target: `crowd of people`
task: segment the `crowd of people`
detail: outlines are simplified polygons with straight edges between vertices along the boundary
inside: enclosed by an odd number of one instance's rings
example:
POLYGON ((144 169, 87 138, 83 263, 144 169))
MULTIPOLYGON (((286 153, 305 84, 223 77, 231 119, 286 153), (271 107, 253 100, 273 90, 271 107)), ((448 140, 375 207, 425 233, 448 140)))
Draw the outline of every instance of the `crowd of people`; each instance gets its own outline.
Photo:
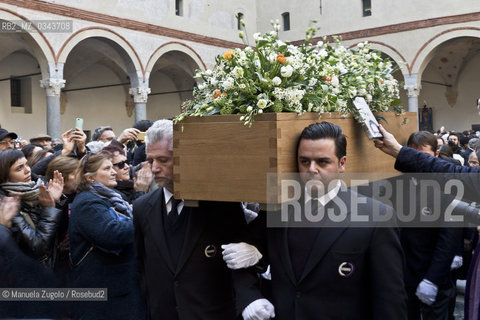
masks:
MULTIPOLYGON (((108 288, 107 301, 0 301, 0 318, 131 319, 205 320, 326 319, 454 319, 456 279, 467 279, 466 319, 480 319, 480 293, 477 254, 478 231, 475 226, 459 228, 444 226, 426 228, 337 226, 325 228, 307 226, 276 228, 267 228, 267 213, 259 210, 258 204, 244 203, 199 202, 197 206, 189 206, 181 199, 174 199, 173 125, 171 120, 145 121, 136 122, 117 137, 111 126, 97 127, 88 143, 86 134, 79 128, 69 129, 57 140, 47 135, 34 136, 29 143, 20 140, 15 132, 0 128, 0 288, 108 288)), ((393 136, 380 127, 384 138, 375 142, 375 147, 396 158, 395 169, 404 172, 480 173, 480 133, 471 131, 460 133, 442 129, 435 133, 419 131, 412 134, 406 146, 400 146, 393 136)), ((306 127, 297 140, 297 165, 304 185, 312 178, 334 186, 313 199, 302 193, 302 210, 323 208, 334 212, 343 210, 339 203, 350 203, 358 194, 347 188, 329 183, 348 166, 346 150, 347 140, 339 126, 323 121, 306 127)), ((383 216, 390 208, 366 192, 367 198, 355 209, 369 216, 376 207, 383 216)), ((469 200, 474 202, 480 193, 475 177, 467 181, 462 175, 461 180, 470 185, 469 200)), ((418 199, 393 199, 393 207, 397 208, 395 201, 406 203, 422 200, 418 199)), ((410 182, 402 187, 415 188, 410 182)), ((446 203, 451 200, 446 194, 443 198, 446 203)), ((395 177, 409 181, 411 177, 395 177)))

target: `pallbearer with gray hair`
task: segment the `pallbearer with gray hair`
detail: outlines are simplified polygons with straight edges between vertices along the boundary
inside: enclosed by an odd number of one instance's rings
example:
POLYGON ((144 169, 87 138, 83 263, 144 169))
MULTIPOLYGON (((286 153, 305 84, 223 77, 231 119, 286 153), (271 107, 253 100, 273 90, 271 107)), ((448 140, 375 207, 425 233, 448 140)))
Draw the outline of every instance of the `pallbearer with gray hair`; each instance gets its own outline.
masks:
POLYGON ((174 197, 173 168, 173 124, 171 120, 158 120, 147 130, 146 143, 146 155, 151 166, 158 189, 136 200, 133 207, 135 231, 135 242, 138 262, 149 313, 150 319, 209 320, 236 320, 231 273, 221 258, 220 246, 224 244, 241 239, 240 233, 246 224, 240 203, 200 202, 198 207, 188 207, 184 201, 174 197))

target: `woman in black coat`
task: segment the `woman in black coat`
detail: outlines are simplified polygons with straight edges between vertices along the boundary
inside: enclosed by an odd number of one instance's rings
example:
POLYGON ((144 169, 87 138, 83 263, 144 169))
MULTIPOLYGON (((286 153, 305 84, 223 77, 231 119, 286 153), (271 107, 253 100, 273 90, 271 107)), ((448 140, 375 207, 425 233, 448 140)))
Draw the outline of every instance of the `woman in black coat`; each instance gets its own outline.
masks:
POLYGON ((14 239, 25 254, 41 262, 50 267, 52 266, 54 242, 57 234, 58 225, 61 218, 61 211, 55 208, 55 201, 59 200, 62 194, 63 186, 63 178, 61 174, 57 172, 54 174, 54 178, 50 180, 48 188, 37 177, 32 175, 26 159, 21 151, 12 149, 8 149, 0 152, 0 195, 9 196, 16 196, 20 197, 20 209, 17 214, 12 220, 11 232, 14 239))
POLYGON ((145 310, 140 297, 140 292, 137 281, 137 273, 134 255, 134 231, 131 206, 113 189, 116 185, 116 173, 113 168, 111 152, 101 152, 97 154, 89 153, 80 161, 76 177, 80 193, 76 196, 71 208, 71 214, 69 224, 70 252, 72 267, 70 287, 83 288, 107 288, 108 292, 104 296, 107 300, 74 303, 73 310, 75 319, 126 319, 143 319, 145 310))

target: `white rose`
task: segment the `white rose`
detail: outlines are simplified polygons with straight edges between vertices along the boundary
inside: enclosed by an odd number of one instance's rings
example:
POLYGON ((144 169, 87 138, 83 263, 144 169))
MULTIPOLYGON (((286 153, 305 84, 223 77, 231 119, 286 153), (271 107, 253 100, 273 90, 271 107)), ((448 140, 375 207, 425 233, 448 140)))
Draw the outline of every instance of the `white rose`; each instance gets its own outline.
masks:
POLYGON ((365 98, 367 102, 371 102, 372 100, 372 95, 368 94, 367 94, 365 98))
POLYGON ((288 78, 288 77, 292 76, 293 72, 293 70, 292 66, 289 65, 281 67, 280 72, 282 77, 288 78))
POLYGON ((281 84, 282 80, 278 77, 277 76, 273 78, 272 81, 273 85, 278 86, 281 84))
POLYGON ((347 70, 344 64, 342 63, 338 63, 337 66, 340 73, 343 74, 347 73, 347 70))
POLYGON ((320 56, 324 58, 324 57, 328 56, 328 52, 325 50, 323 49, 319 51, 318 54, 320 56))
POLYGON ((242 78, 244 74, 244 72, 243 68, 236 66, 231 72, 234 77, 238 78, 242 78))
POLYGON ((253 109, 253 107, 252 106, 248 106, 246 110, 247 112, 251 112, 253 109))
POLYGON ((263 99, 260 99, 257 103, 257 107, 261 109, 264 109, 267 105, 267 100, 263 99))
POLYGON ((261 108, 259 111, 258 109, 258 114, 262 114, 263 112, 263 110, 261 108))
POLYGON ((254 33, 253 36, 254 40, 257 41, 260 39, 261 33, 257 32, 259 33, 254 33))
POLYGON ((233 87, 234 83, 234 82, 233 78, 229 77, 223 82, 223 88, 226 90, 231 89, 233 87))
POLYGON ((332 78, 331 82, 332 86, 337 87, 339 84, 339 80, 337 76, 333 75, 332 78))

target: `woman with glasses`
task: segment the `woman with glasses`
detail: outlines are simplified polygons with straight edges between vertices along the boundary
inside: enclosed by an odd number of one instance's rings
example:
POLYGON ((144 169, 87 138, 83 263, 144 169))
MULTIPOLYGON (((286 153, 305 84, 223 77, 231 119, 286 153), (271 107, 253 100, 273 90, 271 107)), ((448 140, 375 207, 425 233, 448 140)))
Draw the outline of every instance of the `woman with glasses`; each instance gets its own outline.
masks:
POLYGON ((61 198, 64 183, 62 175, 57 171, 49 182, 48 187, 45 186, 40 179, 32 175, 30 168, 24 155, 20 150, 10 149, 0 151, 0 195, 7 196, 15 196, 20 198, 20 208, 17 214, 12 220, 11 232, 15 240, 26 254, 42 262, 49 267, 53 264, 53 250, 59 222, 61 218, 61 211, 55 208, 55 202, 61 198))
POLYGON ((83 288, 104 288, 108 290, 103 297, 107 301, 99 301, 77 302, 73 304, 74 319, 144 319, 144 313, 137 284, 137 274, 134 253, 134 231, 131 206, 113 189, 117 184, 116 178, 117 174, 113 167, 112 154, 106 150, 97 154, 88 153, 80 161, 76 174, 76 180, 78 193, 72 205, 69 224, 70 252, 72 267, 70 287, 83 288))
POLYGON ((139 167, 142 167, 134 173, 135 177, 131 179, 132 171, 130 166, 127 162, 127 158, 125 155, 125 150, 117 144, 113 143, 102 149, 112 153, 113 157, 112 159, 113 167, 117 174, 116 177, 117 185, 115 189, 122 197, 126 201, 132 204, 134 200, 148 192, 152 182, 153 177, 150 165, 147 161, 139 167))
POLYGON ((471 152, 468 159, 469 166, 474 167, 480 167, 480 165, 478 157, 476 152, 471 152))

